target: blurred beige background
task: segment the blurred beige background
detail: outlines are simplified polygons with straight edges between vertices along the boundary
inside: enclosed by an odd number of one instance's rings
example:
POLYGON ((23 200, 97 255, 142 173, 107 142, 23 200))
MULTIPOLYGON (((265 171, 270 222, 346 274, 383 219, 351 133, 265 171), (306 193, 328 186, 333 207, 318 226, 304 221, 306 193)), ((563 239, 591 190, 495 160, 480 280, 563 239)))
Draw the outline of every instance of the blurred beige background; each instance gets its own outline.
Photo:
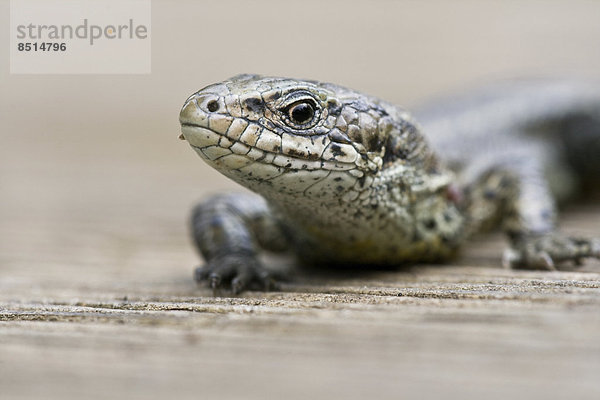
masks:
MULTIPOLYGON (((83 297, 114 300, 117 296, 199 295, 191 279, 192 266, 198 262, 187 235, 187 216, 192 205, 208 193, 239 188, 206 166, 185 143, 179 140, 178 111, 186 97, 203 86, 243 72, 300 77, 336 82, 408 107, 436 95, 503 78, 530 76, 571 76, 600 78, 600 1, 506 1, 274 1, 163 1, 152 1, 152 73, 148 75, 9 75, 8 29, 0 30, 0 235, 0 301, 22 302, 35 301, 71 302, 83 297)), ((6 343, 17 343, 0 360, 0 375, 11 377, 13 393, 41 394, 27 384, 32 376, 42 380, 42 387, 65 396, 85 394, 81 387, 73 386, 66 393, 60 383, 76 378, 99 391, 125 389, 131 377, 157 394, 169 395, 173 381, 193 393, 194 385, 180 374, 169 380, 158 367, 163 357, 141 365, 103 356, 102 346, 111 341, 100 334, 97 347, 88 348, 85 361, 45 347, 44 340, 59 341, 59 348, 70 348, 58 327, 54 337, 43 324, 23 327, 41 332, 29 341, 22 331, 4 330, 6 343), (108 379, 114 367, 123 372, 122 378, 108 379), (72 375, 53 375, 63 368, 72 375), (140 367, 147 379, 136 375, 140 367)), ((450 354, 442 365, 431 351, 426 359, 411 351, 402 371, 410 374, 412 363, 451 372, 444 385, 449 392, 461 386, 462 376, 478 375, 482 382, 475 393, 486 394, 489 384, 504 387, 492 374, 483 376, 486 367, 500 369, 493 355, 482 362, 450 354)), ((445 342, 427 336, 427 327, 415 321, 415 335, 408 338, 424 348, 442 349, 445 342)), ((226 374, 231 365, 216 365, 217 377, 201 376, 201 382, 216 391, 229 383, 226 374)), ((196 341, 158 335, 144 344, 154 350, 164 345, 163 338, 192 346, 196 341)), ((525 360, 520 369, 505 370, 507 376, 530 388, 521 375, 535 367, 525 360)), ((417 392, 439 378, 433 372, 416 377, 422 385, 411 386, 417 392)), ((346 396, 362 396, 379 384, 373 377, 370 386, 346 390, 346 396)), ((9 0, 0 0, 0 26, 8 27, 9 0)), ((252 362, 241 368, 233 348, 227 359, 237 372, 253 369, 252 362)), ((135 349, 135 330, 123 346, 144 359, 135 349)), ((267 361, 265 374, 278 372, 279 359, 267 361)), ((360 339, 334 336, 338 342, 352 347, 360 339)), ((538 375, 531 383, 549 384, 554 375, 538 375)), ((347 363, 332 356, 325 364, 337 369, 347 363)), ((565 364, 569 371, 581 372, 587 364, 565 364)), ((528 340, 538 333, 533 326, 521 334, 528 340)), ((481 338, 479 325, 473 325, 472 338, 481 338)), ((74 330, 65 336, 86 343, 74 330)), ((166 365, 177 366, 181 361, 172 356, 166 365)), ((222 356, 216 349, 208 353, 215 360, 222 356)), ((351 375, 359 379, 363 374, 358 366, 351 375)), ((295 372, 311 375, 303 364, 295 372)), ((185 358, 186 346, 173 354, 185 358)), ((245 331, 262 328, 249 322, 245 331)), ((485 354, 486 342, 475 353, 485 354)), ((195 358, 182 364, 195 367, 195 358)), ((451 317, 435 322, 442 327, 451 317)), ((321 389, 332 391, 323 379, 321 389)), ((277 355, 287 355, 283 345, 277 355)), ((596 379, 586 375, 586 385, 596 379)), ((375 366, 382 358, 370 358, 375 366)), ((260 347, 251 354, 260 357, 260 347)), ((463 351, 473 350, 465 342, 463 351)))

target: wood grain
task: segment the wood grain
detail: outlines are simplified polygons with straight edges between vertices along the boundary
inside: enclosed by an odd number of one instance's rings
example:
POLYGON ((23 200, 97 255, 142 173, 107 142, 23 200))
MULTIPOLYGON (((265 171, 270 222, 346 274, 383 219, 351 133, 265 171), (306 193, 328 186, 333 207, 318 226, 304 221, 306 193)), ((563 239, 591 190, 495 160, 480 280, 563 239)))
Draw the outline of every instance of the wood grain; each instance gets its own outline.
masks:
MULTIPOLYGON (((414 267, 396 271, 353 273, 311 271, 300 275, 298 282, 285 284, 283 291, 267 293, 256 292, 233 298, 213 297, 206 288, 196 288, 190 277, 195 258, 177 218, 152 219, 149 211, 132 210, 126 215, 76 215, 68 218, 49 215, 35 224, 17 214, 3 220, 0 230, 2 277, 0 284, 0 380, 3 399, 38 398, 231 398, 387 398, 409 397, 564 398, 595 398, 599 396, 600 346, 600 263, 591 261, 580 271, 546 273, 503 270, 498 265, 502 241, 497 237, 483 238, 470 246, 456 265, 414 267)), ((591 233, 600 223, 600 207, 582 205, 566 215, 566 230, 591 233)))

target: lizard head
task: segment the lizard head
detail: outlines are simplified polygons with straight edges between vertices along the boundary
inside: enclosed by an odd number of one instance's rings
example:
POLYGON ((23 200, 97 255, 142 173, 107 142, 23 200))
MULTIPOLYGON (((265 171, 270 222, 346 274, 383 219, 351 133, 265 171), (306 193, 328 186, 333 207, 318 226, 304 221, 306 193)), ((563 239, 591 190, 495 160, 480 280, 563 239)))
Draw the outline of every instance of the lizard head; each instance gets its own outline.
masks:
POLYGON ((386 169, 395 168, 394 180, 406 174, 414 174, 424 168, 435 168, 435 163, 422 137, 409 115, 401 109, 376 99, 333 84, 253 75, 239 75, 226 81, 203 88, 187 99, 180 113, 182 136, 207 163, 228 177, 270 199, 302 195, 323 200, 329 199, 354 201, 360 197, 371 202, 372 196, 363 195, 366 191, 370 193, 385 182, 386 169), (397 167, 405 168, 399 173, 397 167))

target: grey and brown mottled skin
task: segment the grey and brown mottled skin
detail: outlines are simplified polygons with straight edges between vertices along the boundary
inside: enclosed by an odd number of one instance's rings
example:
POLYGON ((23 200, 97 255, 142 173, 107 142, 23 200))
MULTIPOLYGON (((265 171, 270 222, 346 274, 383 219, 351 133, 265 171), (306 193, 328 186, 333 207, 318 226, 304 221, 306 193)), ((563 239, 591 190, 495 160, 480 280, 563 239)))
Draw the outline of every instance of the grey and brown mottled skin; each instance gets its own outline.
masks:
POLYGON ((499 226, 508 234, 510 244, 503 261, 509 267, 554 269, 556 265, 568 261, 578 263, 584 257, 600 257, 599 240, 567 237, 556 231, 556 200, 570 197, 580 184, 594 182, 600 175, 600 87, 562 82, 525 82, 506 85, 430 105, 416 112, 419 123, 405 110, 381 100, 333 84, 284 78, 241 75, 204 88, 189 97, 181 111, 182 136, 211 167, 256 193, 215 196, 196 206, 192 218, 193 236, 207 264, 196 271, 197 281, 208 280, 213 289, 228 281, 235 293, 258 282, 267 288, 271 279, 256 257, 261 250, 280 251, 290 249, 305 263, 353 265, 399 265, 409 262, 434 262, 451 258, 469 237, 499 226))

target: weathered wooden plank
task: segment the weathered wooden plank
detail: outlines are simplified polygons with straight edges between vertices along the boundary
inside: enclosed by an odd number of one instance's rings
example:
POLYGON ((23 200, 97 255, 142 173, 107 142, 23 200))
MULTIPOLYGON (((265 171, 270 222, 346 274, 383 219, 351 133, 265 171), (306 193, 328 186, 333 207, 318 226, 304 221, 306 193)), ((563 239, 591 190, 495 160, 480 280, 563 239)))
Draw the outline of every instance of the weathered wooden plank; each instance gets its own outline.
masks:
MULTIPOLYGON (((508 271, 496 266, 501 240, 491 238, 469 248, 459 266, 433 266, 364 274, 318 273, 301 277, 300 283, 286 284, 283 292, 247 293, 237 298, 211 297, 208 289, 196 289, 189 279, 189 264, 174 271, 161 271, 159 264, 134 255, 135 262, 118 265, 120 252, 103 253, 102 258, 110 275, 98 280, 100 273, 73 275, 74 266, 63 263, 62 254, 48 264, 53 276, 39 275, 28 257, 3 249, 3 257, 10 262, 11 277, 0 282, 0 376, 3 398, 103 398, 116 396, 129 398, 182 397, 246 398, 367 397, 462 397, 593 398, 600 395, 597 373, 600 369, 600 265, 591 262, 583 271, 562 272, 508 271)), ((589 206, 584 214, 574 214, 566 221, 569 229, 588 230, 598 226, 598 208, 589 206)), ((164 252, 175 255, 171 245, 185 252, 186 240, 161 243, 164 252)), ((86 264, 80 268, 103 268, 86 264)))

